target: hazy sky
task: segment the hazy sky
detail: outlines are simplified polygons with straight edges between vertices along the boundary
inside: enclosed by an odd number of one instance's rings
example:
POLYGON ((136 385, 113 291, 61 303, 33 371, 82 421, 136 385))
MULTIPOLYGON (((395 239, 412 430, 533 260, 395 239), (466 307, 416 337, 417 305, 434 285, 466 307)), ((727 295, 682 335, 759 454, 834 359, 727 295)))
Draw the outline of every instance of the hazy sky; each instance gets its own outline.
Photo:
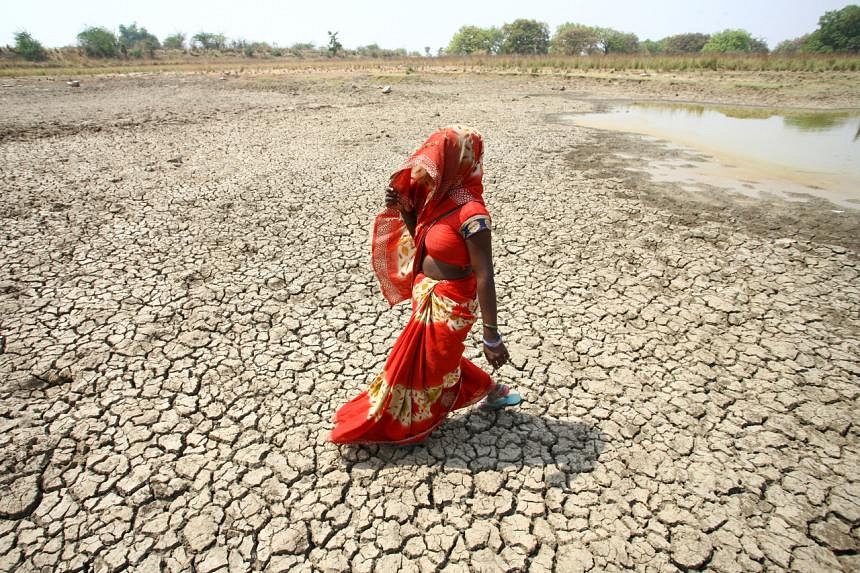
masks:
POLYGON ((518 18, 534 18, 548 23, 552 29, 568 21, 613 28, 636 33, 641 40, 686 32, 710 33, 728 28, 743 28, 766 40, 771 48, 784 39, 793 38, 816 29, 818 19, 825 11, 839 9, 852 2, 844 0, 443 0, 417 3, 391 0, 304 0, 300 2, 268 0, 148 0, 144 2, 125 2, 120 0, 0 0, 0 44, 12 44, 15 31, 26 30, 45 45, 53 47, 74 44, 78 32, 87 25, 102 26, 115 30, 121 24, 136 22, 160 38, 179 30, 190 36, 201 31, 225 34, 229 38, 265 41, 285 47, 297 42, 327 43, 327 30, 338 31, 341 42, 348 48, 375 43, 387 48, 404 48, 423 52, 424 46, 430 46, 433 51, 445 45, 460 26, 467 24, 482 26, 500 25, 518 18))

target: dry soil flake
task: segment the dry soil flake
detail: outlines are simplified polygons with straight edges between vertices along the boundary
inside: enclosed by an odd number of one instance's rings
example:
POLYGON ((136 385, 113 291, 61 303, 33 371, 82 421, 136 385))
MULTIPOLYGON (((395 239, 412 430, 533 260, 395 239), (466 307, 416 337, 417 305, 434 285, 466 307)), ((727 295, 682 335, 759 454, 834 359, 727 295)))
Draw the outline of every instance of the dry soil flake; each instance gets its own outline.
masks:
POLYGON ((196 552, 200 552, 214 543, 218 529, 218 525, 212 515, 205 514, 193 518, 188 522, 183 530, 184 537, 190 549, 196 552))
POLYGON ((698 570, 704 567, 710 560, 713 554, 713 546, 707 536, 690 527, 682 526, 673 529, 670 549, 672 563, 684 570, 698 570))
POLYGON ((594 566, 594 560, 592 554, 585 548, 573 545, 565 545, 559 548, 557 559, 557 571, 561 573, 584 573, 590 571, 594 566))
POLYGON ((20 519, 31 514, 38 505, 42 497, 38 482, 38 475, 27 475, 19 478, 6 485, 0 486, 0 518, 7 519, 20 519))

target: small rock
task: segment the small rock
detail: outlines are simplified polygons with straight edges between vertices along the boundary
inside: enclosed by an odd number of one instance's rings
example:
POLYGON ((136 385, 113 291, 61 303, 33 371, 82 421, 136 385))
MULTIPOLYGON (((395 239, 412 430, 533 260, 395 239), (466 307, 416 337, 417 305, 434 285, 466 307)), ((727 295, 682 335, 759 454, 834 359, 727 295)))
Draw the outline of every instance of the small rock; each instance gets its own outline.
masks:
POLYGON ((69 87, 80 87, 80 82, 77 80, 70 80, 66 82, 69 87))
POLYGON ((382 92, 383 94, 387 94, 391 93, 392 89, 390 85, 387 85, 382 88, 382 92))

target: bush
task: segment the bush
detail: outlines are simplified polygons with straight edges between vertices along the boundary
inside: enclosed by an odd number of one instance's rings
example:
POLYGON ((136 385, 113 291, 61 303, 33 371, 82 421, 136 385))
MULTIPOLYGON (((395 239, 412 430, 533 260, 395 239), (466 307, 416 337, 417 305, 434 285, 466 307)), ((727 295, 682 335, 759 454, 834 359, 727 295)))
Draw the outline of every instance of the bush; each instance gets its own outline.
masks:
POLYGON ((665 50, 665 38, 662 40, 656 41, 648 39, 645 40, 640 44, 642 51, 648 54, 662 54, 665 50))
POLYGON ((42 61, 47 59, 47 53, 43 46, 26 31, 21 31, 14 34, 15 42, 14 52, 29 61, 42 61))
POLYGON ((156 36, 151 34, 143 27, 138 28, 137 24, 134 23, 127 27, 123 25, 119 26, 119 43, 129 49, 137 48, 152 55, 155 49, 160 48, 160 43, 156 36))
POLYGON ((805 47, 809 38, 809 34, 797 38, 783 41, 778 44, 774 50, 774 54, 796 54, 805 51, 805 47))
POLYGON ((702 52, 735 53, 745 53, 758 52, 765 53, 768 51, 766 43, 762 40, 753 38, 751 34, 745 30, 739 29, 728 29, 712 35, 702 49, 702 52))
POLYGON ((312 54, 318 52, 316 46, 312 43, 307 43, 299 42, 294 44, 289 48, 289 52, 293 55, 297 57, 304 57, 308 53, 312 54))
POLYGON ((163 42, 164 48, 171 49, 184 49, 186 37, 184 33, 177 32, 177 33, 171 35, 166 37, 163 42))
POLYGON ((192 36, 192 47, 199 48, 206 50, 224 50, 226 43, 226 39, 224 35, 219 33, 219 34, 201 32, 192 36))
POLYGON ((103 58, 116 57, 118 46, 117 39, 113 33, 102 27, 88 27, 77 35, 78 42, 87 56, 97 58, 103 58))
POLYGON ((667 53, 700 53, 710 39, 710 35, 698 33, 687 33, 666 37, 660 41, 663 51, 667 53))

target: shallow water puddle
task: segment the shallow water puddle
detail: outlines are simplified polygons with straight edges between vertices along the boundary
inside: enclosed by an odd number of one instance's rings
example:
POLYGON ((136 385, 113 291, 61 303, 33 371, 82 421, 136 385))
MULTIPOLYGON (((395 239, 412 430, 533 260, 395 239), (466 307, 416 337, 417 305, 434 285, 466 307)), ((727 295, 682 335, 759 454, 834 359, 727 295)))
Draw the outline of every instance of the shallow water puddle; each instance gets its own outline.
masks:
POLYGON ((657 159, 653 161, 632 161, 631 169, 645 171, 655 180, 678 183, 682 188, 701 191, 718 187, 757 197, 773 195, 789 200, 805 200, 804 194, 822 197, 844 207, 860 209, 860 111, 817 112, 642 102, 610 105, 604 112, 566 115, 562 118, 581 126, 640 134, 667 141, 677 146, 698 151, 713 157, 716 161, 691 161, 687 159, 657 159))

